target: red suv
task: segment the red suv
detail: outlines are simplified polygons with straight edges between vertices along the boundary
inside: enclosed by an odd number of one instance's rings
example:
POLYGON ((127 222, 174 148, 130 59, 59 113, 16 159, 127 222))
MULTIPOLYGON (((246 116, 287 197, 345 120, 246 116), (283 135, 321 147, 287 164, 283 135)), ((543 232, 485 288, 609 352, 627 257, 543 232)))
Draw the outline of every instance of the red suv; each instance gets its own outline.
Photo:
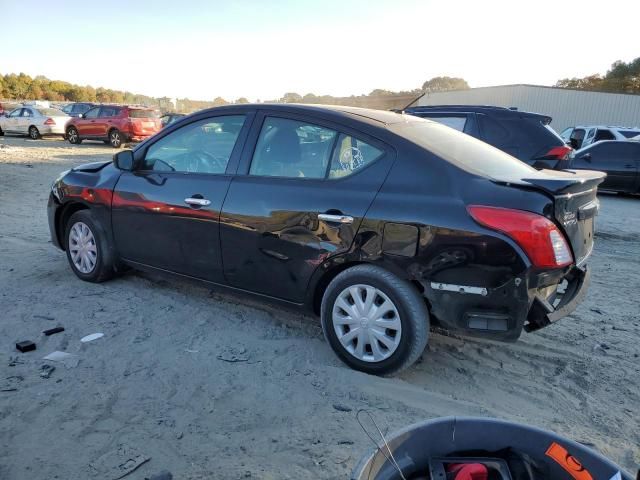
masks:
POLYGON ((150 108, 131 106, 107 105, 100 105, 92 108, 79 117, 70 119, 66 127, 66 136, 70 143, 78 144, 85 140, 101 140, 115 148, 121 147, 124 143, 141 141, 155 134, 162 129, 159 111, 150 108))

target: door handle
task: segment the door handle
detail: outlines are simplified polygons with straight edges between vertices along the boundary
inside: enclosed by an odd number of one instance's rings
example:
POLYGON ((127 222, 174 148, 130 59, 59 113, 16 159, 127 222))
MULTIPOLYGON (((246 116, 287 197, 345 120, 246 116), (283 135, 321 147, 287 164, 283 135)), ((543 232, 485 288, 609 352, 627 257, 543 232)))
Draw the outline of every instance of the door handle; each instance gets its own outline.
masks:
POLYGON ((354 220, 352 216, 344 215, 327 214, 321 213, 323 214, 318 214, 318 219, 324 221, 333 223, 348 224, 352 224, 354 220))
POLYGON ((183 201, 188 204, 194 206, 207 206, 211 204, 211 201, 201 198, 197 198, 189 197, 191 198, 187 198, 183 201))

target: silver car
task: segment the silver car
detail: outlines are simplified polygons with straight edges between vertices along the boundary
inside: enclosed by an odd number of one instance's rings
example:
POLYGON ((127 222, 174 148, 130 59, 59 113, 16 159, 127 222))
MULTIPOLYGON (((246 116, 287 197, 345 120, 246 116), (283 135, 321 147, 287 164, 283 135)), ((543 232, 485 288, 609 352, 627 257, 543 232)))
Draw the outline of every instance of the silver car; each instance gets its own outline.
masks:
POLYGON ((0 134, 9 133, 28 135, 31 139, 37 139, 44 135, 65 135, 65 126, 70 117, 59 109, 25 106, 14 109, 6 116, 0 118, 0 134))

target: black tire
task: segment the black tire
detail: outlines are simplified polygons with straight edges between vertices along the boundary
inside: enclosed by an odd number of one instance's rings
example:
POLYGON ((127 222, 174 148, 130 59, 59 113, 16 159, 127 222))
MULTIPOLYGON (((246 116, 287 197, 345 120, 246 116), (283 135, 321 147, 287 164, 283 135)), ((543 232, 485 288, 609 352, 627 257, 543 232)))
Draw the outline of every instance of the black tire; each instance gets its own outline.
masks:
POLYGON ((66 136, 69 143, 74 144, 80 144, 82 143, 82 139, 80 138, 79 133, 75 127, 69 127, 67 130, 66 136))
POLYGON ((88 210, 80 210, 72 215, 65 226, 65 234, 64 239, 66 252, 68 261, 71 268, 78 278, 88 282, 97 283, 101 283, 113 277, 114 273, 114 259, 104 231, 94 218, 93 214, 88 210), (73 260, 71 252, 72 248, 69 240, 73 226, 84 224, 90 231, 94 239, 94 244, 96 251, 95 263, 91 271, 83 272, 78 268, 73 260))
POLYGON ((124 143, 124 139, 122 134, 119 130, 115 129, 112 129, 109 133, 109 144, 114 148, 120 148, 122 147, 124 143))
POLYGON ((39 130, 33 125, 29 127, 28 132, 29 137, 33 140, 36 140, 40 138, 41 136, 39 130))
POLYGON ((396 373, 410 366, 418 360, 427 345, 429 329, 429 314, 424 300, 415 286, 384 269, 373 265, 357 265, 342 272, 331 281, 324 294, 321 307, 321 319, 323 331, 326 339, 340 359, 350 367, 373 375, 388 375, 396 373), (387 296, 395 306, 400 318, 401 329, 400 340, 395 351, 387 358, 378 362, 361 360, 350 353, 340 342, 334 328, 332 316, 335 302, 340 295, 347 287, 362 284, 374 287, 387 296))
POLYGON ((4 136, 4 133, 1 127, 0 129, 0 136, 4 136))

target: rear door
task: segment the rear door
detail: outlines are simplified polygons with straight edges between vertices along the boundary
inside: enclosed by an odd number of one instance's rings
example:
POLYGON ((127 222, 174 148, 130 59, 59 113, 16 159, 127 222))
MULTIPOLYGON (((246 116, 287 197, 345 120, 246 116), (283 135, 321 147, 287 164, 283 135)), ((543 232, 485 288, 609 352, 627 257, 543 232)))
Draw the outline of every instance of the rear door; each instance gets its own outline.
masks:
POLYGON ((109 106, 101 106, 98 117, 95 120, 93 127, 95 130, 95 135, 107 139, 109 130, 114 126, 115 117, 119 114, 121 109, 119 107, 109 106))
POLYGON ((257 118, 237 176, 233 179, 223 207, 221 218, 221 246, 223 254, 225 279, 232 286, 296 302, 302 302, 312 273, 329 258, 349 250, 362 219, 380 187, 393 161, 394 155, 387 145, 364 134, 314 117, 263 111, 257 118))
POLYGON ((219 224, 220 211, 233 174, 237 168, 239 155, 253 115, 245 109, 234 113, 230 110, 223 115, 213 116, 194 121, 157 139, 142 151, 136 153, 136 169, 132 172, 123 172, 115 187, 112 205, 112 223, 116 246, 121 256, 126 260, 210 281, 220 282, 222 278, 222 265, 220 253, 219 224))
POLYGON ((20 133, 24 133, 24 134, 28 133, 28 129, 34 120, 36 113, 30 108, 23 108, 20 116, 17 121, 17 127, 16 131, 20 133))

